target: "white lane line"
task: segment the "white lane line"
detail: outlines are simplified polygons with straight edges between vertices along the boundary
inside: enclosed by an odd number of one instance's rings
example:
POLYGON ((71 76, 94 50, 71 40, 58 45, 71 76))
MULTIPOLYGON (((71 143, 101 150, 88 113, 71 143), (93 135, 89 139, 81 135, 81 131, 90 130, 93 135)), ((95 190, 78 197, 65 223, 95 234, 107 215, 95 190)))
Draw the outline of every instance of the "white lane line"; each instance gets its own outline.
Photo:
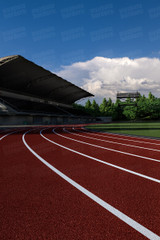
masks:
MULTIPOLYGON (((105 142, 111 143, 115 144, 122 145, 135 148, 137 149, 137 148, 153 151, 160 152, 160 150, 158 149, 148 148, 135 145, 121 143, 113 141, 98 139, 100 138, 95 138, 82 135, 78 134, 79 133, 74 133, 69 131, 64 128, 65 130, 66 131, 71 134, 83 137, 83 138, 87 138, 100 141, 105 142)), ((78 130, 73 129, 75 128, 71 128, 77 132, 84 133, 86 133, 78 130)), ((102 135, 98 135, 96 136, 100 136, 102 135)))
MULTIPOLYGON (((149 144, 158 145, 159 147, 160 143, 160 140, 159 139, 145 138, 141 136, 136 136, 136 137, 134 136, 122 134, 107 132, 101 132, 104 137, 116 139, 123 140, 131 141, 141 143, 145 143, 149 144), (159 142, 159 143, 156 143, 148 141, 148 142, 146 141, 132 140, 133 139, 151 140, 159 142), (119 138, 117 137, 112 137, 115 136, 119 136, 119 138), (123 138, 124 136, 126 138, 123 138), (107 136, 110 135, 112 136, 107 136), (122 138, 120 138, 121 136, 122 138), (128 139, 129 138, 131 139, 128 139)), ((84 130, 83 132, 85 131, 86 133, 96 135, 99 133, 94 131, 93 131, 89 129, 83 128, 85 127, 81 127, 82 130, 84 130)), ((76 129, 73 130, 77 131, 76 129)))
POLYGON ((121 154, 132 156, 139 158, 140 158, 152 161, 159 162, 160 162, 160 160, 156 159, 143 156, 130 153, 121 151, 114 149, 101 146, 97 145, 82 141, 78 140, 68 137, 64 136, 60 134, 57 135, 63 136, 63 137, 71 140, 74 141, 84 144, 85 144, 95 147, 111 151, 120 153, 121 154))
MULTIPOLYGON (((121 138, 109 136, 107 135, 111 135, 116 136, 114 135, 120 136, 119 134, 112 134, 108 132, 106 134, 102 133, 101 137, 102 136, 106 138, 118 139, 124 141, 128 141, 140 143, 146 144, 144 143, 149 144, 160 146, 160 144, 156 143, 151 142, 143 141, 128 139, 129 138, 128 137, 133 138, 131 137, 126 135, 123 136, 126 137, 128 138, 122 138, 121 138)), ((87 132, 84 132, 88 134, 95 135, 100 136, 100 135, 96 133, 91 131, 92 130, 86 130, 86 129, 82 127, 81 129, 83 129, 87 132), (88 132, 89 131, 91 132, 88 132)), ((155 140, 158 141, 160 140, 153 139, 155 142, 155 140)), ((73 129, 76 131, 76 130, 74 127, 73 129)), ((140 138, 143 139, 145 138, 140 138)), ((121 135, 122 137, 123 137, 122 135, 121 135)))
POLYGON ((19 131, 14 131, 12 132, 11 132, 5 135, 0 138, 0 141, 4 138, 16 132, 17 132, 19 131))
POLYGON ((146 135, 146 137, 140 136, 142 135, 137 136, 126 134, 121 134, 109 132, 104 132, 104 134, 107 133, 105 134, 114 135, 120 136, 124 137, 122 136, 129 138, 135 139, 139 138, 137 139, 152 140, 158 142, 159 142, 158 146, 159 144, 160 146, 160 139, 152 138, 148 137, 148 139, 146 135))
MULTIPOLYGON (((132 174, 146 179, 149 180, 153 181, 157 183, 160 183, 160 180, 155 178, 150 177, 146 175, 139 173, 133 171, 110 163, 88 155, 72 149, 64 146, 55 142, 51 140, 46 137, 41 133, 42 131, 40 133, 40 134, 43 138, 52 143, 65 149, 80 155, 88 158, 101 163, 109 166, 132 174)), ((64 136, 57 133, 53 130, 54 133, 61 136, 61 137, 65 137, 64 136)))
POLYGON ((24 129, 15 130, 17 131, 10 132, 0 138, 0 141, 4 138, 14 133, 19 132, 26 130, 27 127, 22 128, 24 129))
MULTIPOLYGON (((29 151, 44 164, 54 172, 81 192, 88 197, 101 206, 115 216, 124 222, 137 231, 147 238, 151 240, 160 240, 160 237, 156 234, 151 231, 128 216, 117 209, 115 208, 111 205, 104 201, 96 195, 91 192, 73 180, 50 164, 43 158, 34 151, 27 143, 25 139, 25 135, 30 131, 26 131, 28 132, 24 133, 22 138, 23 142, 29 151)), ((40 133, 42 134, 43 129, 40 133)))

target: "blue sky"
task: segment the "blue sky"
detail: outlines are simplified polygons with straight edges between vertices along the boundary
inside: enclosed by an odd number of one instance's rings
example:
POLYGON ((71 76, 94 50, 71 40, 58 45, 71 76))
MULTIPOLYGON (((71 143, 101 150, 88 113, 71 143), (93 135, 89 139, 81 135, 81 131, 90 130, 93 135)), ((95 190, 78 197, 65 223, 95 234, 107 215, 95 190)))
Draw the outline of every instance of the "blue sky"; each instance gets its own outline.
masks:
MULTIPOLYGON (((60 74, 65 78, 64 66, 71 66, 75 63, 90 61, 96 57, 102 57, 106 59, 110 59, 128 57, 129 59, 137 59, 145 57, 151 59, 160 57, 160 4, 159 0, 67 0, 47 0, 43 1, 29 0, 17 0, 11 1, 7 0, 0 3, 1 22, 0 27, 0 57, 16 54, 19 54, 52 71, 60 74)), ((86 82, 80 83, 80 78, 74 83, 84 87, 86 82)), ((67 80, 74 82, 73 77, 69 74, 67 80)), ((83 80, 87 79, 88 74, 83 76, 83 80)))
POLYGON ((0 40, 0 55, 3 56, 14 54, 21 54, 30 59, 35 61, 39 64, 45 65, 52 69, 55 68, 56 70, 62 65, 69 65, 75 61, 83 61, 91 59, 96 56, 111 57, 122 57, 126 56, 131 58, 146 57, 155 57, 159 56, 160 48, 159 44, 160 36, 160 2, 152 0, 111 0, 58 0, 20 1, 17 0, 13 1, 1 1, 1 18, 0 31, 1 35, 0 40), (49 59, 45 63, 45 56, 49 59))

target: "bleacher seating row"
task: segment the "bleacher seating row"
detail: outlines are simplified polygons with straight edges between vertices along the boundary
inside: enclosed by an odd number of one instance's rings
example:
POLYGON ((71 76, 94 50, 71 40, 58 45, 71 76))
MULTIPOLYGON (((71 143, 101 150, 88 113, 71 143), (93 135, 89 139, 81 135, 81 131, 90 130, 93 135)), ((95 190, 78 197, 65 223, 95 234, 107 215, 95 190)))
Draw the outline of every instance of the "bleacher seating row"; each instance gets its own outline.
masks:
POLYGON ((0 114, 5 114, 16 113, 14 114, 21 113, 29 113, 33 114, 34 113, 38 113, 49 114, 57 116, 57 115, 62 116, 88 116, 84 112, 73 108, 65 108, 57 105, 51 105, 43 103, 33 102, 25 100, 14 99, 12 98, 7 97, 3 97, 3 100, 1 97, 0 102, 0 114))

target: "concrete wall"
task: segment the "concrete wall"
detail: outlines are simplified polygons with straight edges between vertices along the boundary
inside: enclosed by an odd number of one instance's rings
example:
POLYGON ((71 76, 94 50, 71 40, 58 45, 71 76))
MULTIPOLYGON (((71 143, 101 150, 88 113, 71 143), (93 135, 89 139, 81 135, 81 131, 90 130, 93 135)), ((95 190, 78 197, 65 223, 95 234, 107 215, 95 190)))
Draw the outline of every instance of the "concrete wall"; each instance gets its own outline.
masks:
POLYGON ((24 125, 29 124, 27 125, 33 124, 33 117, 31 116, 24 116, 8 115, 3 115, 1 116, 0 117, 0 125, 24 125))
POLYGON ((0 125, 54 125, 59 124, 57 125, 64 124, 75 124, 96 123, 96 122, 100 123, 104 123, 111 122, 112 121, 111 117, 104 117, 106 118, 100 117, 96 118, 92 117, 76 117, 58 116, 53 116, 35 115, 0 115, 0 125))
POLYGON ((42 125, 67 124, 76 124, 85 123, 96 122, 96 120, 95 118, 77 117, 64 117, 56 116, 58 117, 52 116, 48 116, 30 115, 0 115, 0 125, 42 125))
POLYGON ((97 117, 97 121, 104 122, 102 123, 107 123, 112 122, 112 117, 97 117))

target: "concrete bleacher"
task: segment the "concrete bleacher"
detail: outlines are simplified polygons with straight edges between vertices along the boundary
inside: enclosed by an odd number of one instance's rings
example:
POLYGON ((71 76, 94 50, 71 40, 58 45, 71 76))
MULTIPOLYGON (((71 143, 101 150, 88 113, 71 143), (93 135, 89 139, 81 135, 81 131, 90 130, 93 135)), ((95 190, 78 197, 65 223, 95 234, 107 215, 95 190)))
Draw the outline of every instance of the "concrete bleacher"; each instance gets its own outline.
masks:
POLYGON ((5 99, 0 99, 0 114, 5 114, 16 113, 17 112, 15 108, 14 110, 14 108, 9 105, 11 104, 8 104, 8 103, 3 100, 5 99))
POLYGON ((0 104, 0 114, 7 113, 8 111, 5 105, 1 103, 0 104))
POLYGON ((80 123, 92 122, 95 120, 90 116, 89 116, 84 112, 73 108, 73 103, 82 98, 94 96, 92 94, 73 84, 51 72, 41 67, 19 55, 10 56, 1 58, 0 59, 0 126, 6 123, 11 124, 47 124, 80 123))

